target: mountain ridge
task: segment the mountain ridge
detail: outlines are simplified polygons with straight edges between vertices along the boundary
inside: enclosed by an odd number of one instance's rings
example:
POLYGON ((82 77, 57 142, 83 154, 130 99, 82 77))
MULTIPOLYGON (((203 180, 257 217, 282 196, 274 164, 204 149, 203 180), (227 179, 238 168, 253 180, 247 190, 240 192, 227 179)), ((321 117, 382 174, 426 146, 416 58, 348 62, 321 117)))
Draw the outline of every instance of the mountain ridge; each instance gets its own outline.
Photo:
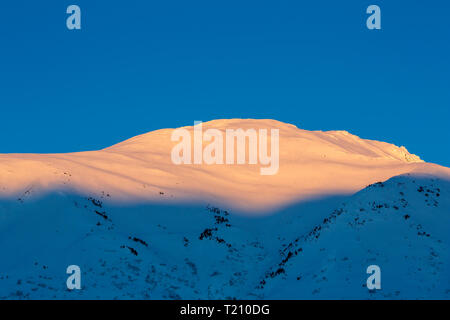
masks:
MULTIPOLYGON (((447 232, 450 222, 450 169, 438 165, 405 158, 405 150, 383 142, 364 140, 345 132, 312 132, 285 125, 280 129, 280 170, 275 176, 261 176, 257 167, 247 165, 175 165, 170 161, 171 128, 136 137, 103 150, 77 153, 44 155, 34 154, 0 155, 0 299, 331 299, 447 299, 449 295, 450 239, 447 232), (382 289, 375 291, 366 289, 366 268, 374 263, 382 269, 382 289), (81 290, 67 290, 65 269, 71 265, 78 265, 82 273, 81 290)), ((271 122, 233 122, 244 129, 254 127, 256 123, 266 129, 271 122)), ((229 129, 231 123, 204 123, 204 128, 229 129)))
MULTIPOLYGON (((200 201, 227 204, 231 204, 233 208, 248 212, 270 210, 312 197, 338 193, 350 194, 373 182, 385 180, 393 176, 409 172, 430 170, 448 175, 449 169, 424 162, 404 148, 383 142, 363 139, 342 131, 308 131, 274 120, 233 119, 203 122, 203 130, 210 128, 224 130, 229 128, 256 129, 280 129, 280 172, 273 176, 261 176, 256 165, 174 165, 170 158, 171 149, 176 143, 170 140, 173 129, 163 129, 137 136, 101 150, 63 154, 0 154, 0 179, 2 186, 0 196, 18 196, 30 187, 46 192, 68 188, 83 194, 90 194, 102 191, 109 193, 112 201, 161 201, 160 192, 170 195, 162 201, 200 201)), ((192 133, 193 127, 187 125, 186 130, 192 133)))

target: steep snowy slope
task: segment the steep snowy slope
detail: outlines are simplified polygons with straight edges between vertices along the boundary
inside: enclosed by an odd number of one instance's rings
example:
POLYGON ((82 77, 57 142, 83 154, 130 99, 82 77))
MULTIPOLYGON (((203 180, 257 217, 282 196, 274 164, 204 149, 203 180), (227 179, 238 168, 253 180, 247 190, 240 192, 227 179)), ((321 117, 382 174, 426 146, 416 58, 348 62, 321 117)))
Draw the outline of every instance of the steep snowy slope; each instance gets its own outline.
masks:
POLYGON ((278 264, 273 264, 260 284, 261 291, 265 297, 279 298, 348 299, 450 299, 450 181, 439 179, 431 175, 407 175, 395 177, 385 182, 380 182, 369 186, 346 201, 307 233, 301 233, 283 245, 278 264), (369 265, 378 265, 381 270, 381 290, 367 290, 366 283, 368 276, 365 271, 369 265))

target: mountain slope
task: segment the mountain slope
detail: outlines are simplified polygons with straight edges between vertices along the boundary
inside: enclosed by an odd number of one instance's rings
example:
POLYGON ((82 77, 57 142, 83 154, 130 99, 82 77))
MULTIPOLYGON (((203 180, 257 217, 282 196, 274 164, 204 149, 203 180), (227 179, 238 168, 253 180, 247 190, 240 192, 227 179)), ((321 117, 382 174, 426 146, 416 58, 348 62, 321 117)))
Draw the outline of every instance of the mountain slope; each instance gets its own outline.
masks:
POLYGON ((0 155, 0 299, 223 299, 244 298, 269 299, 328 298, 384 299, 421 298, 448 299, 450 294, 450 169, 422 162, 419 158, 391 144, 361 139, 346 132, 311 132, 271 120, 222 120, 203 123, 204 128, 280 128, 280 171, 276 176, 261 176, 257 165, 173 165, 170 159, 172 129, 161 130, 136 137, 101 151, 53 155, 25 154, 0 155), (382 290, 370 291, 364 287, 367 278, 366 269, 371 264, 379 265, 382 273, 382 290), (69 291, 66 286, 66 267, 77 264, 82 270, 82 290, 69 291))
MULTIPOLYGON (((398 147, 387 143, 361 139, 344 131, 331 131, 327 132, 302 130, 291 125, 272 120, 236 120, 213 120, 203 124, 203 130, 214 128, 223 131, 230 128, 255 129, 280 129, 280 167, 277 175, 267 176, 260 175, 260 165, 174 165, 170 158, 172 147, 178 143, 170 141, 173 129, 159 130, 133 138, 100 151, 65 154, 14 154, 0 155, 0 194, 5 197, 20 197, 28 191, 40 194, 60 190, 85 195, 108 193, 111 201, 119 203, 142 201, 161 202, 160 192, 166 194, 162 203, 197 202, 222 204, 237 210, 256 213, 273 210, 303 200, 333 194, 351 194, 371 183, 384 180, 402 173, 421 171, 431 172, 440 171, 449 174, 447 168, 422 162, 417 156, 409 154, 404 147, 398 147)), ((185 127, 192 133, 192 127, 185 127)))
POLYGON ((268 217, 242 217, 216 207, 146 205, 126 207, 108 205, 104 200, 108 197, 96 199, 57 193, 35 201, 12 201, 0 203, 0 241, 2 249, 2 258, 0 262, 0 299, 46 299, 51 298, 74 299, 202 299, 245 298, 268 299, 332 299, 349 298, 354 299, 417 298, 448 299, 450 295, 449 267, 450 182, 431 176, 406 175, 393 178, 386 182, 373 185, 350 197, 335 199, 323 199, 307 204, 297 205, 284 212, 268 217), (382 273, 382 291, 369 291, 364 286, 367 278, 366 269, 371 264, 379 265, 382 273), (66 267, 74 264, 80 266, 82 273, 82 290, 66 290, 66 267), (329 205, 336 205, 336 209, 329 210, 329 205))
POLYGON ((440 180, 433 176, 408 174, 369 186, 345 202, 308 233, 300 234, 284 246, 279 261, 287 261, 273 266, 271 270, 283 269, 283 273, 273 278, 266 278, 264 289, 266 296, 278 298, 353 299, 450 299, 450 180, 440 180), (378 265, 381 269, 381 290, 367 290, 366 285, 367 277, 366 268, 371 265, 378 265))

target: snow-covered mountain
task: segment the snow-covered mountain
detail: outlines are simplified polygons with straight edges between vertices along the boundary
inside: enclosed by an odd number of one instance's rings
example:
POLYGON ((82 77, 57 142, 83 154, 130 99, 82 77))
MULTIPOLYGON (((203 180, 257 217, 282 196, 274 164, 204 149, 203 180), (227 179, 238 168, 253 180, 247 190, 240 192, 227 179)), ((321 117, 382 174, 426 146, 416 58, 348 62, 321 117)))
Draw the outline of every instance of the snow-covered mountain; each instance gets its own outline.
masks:
POLYGON ((223 131, 229 128, 280 130, 280 165, 278 175, 262 176, 256 165, 176 165, 170 160, 172 128, 141 135, 100 151, 65 154, 0 154, 0 299, 55 298, 74 299, 83 298, 190 299, 253 298, 258 299, 337 298, 375 299, 428 298, 448 299, 450 295, 450 169, 422 161, 404 148, 381 142, 362 139, 344 131, 307 131, 273 120, 213 120, 203 124, 204 129, 213 128, 223 131), (77 264, 82 270, 82 289, 69 291, 66 286, 66 267, 77 264), (382 290, 368 290, 365 286, 369 264, 381 267, 382 290))

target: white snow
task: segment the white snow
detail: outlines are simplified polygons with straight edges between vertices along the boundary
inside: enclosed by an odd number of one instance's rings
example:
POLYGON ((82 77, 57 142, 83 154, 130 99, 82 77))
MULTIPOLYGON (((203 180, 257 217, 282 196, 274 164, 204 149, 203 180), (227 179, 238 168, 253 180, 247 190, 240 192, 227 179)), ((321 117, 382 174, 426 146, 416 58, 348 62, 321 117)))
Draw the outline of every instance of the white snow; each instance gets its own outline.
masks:
POLYGON ((361 139, 344 131, 307 131, 273 120, 214 120, 203 124, 205 128, 280 129, 280 172, 274 176, 260 176, 258 167, 247 165, 172 165, 170 157, 172 129, 165 129, 138 136, 100 151, 65 154, 0 154, 0 299, 77 298, 98 299, 167 299, 252 298, 263 299, 332 298, 380 299, 423 298, 449 299, 450 295, 450 196, 450 169, 421 161, 417 156, 409 154, 405 148, 382 142, 361 139), (363 286, 368 276, 365 272, 370 263, 380 265, 382 273, 382 290, 371 292, 363 286), (69 291, 66 287, 66 268, 74 263, 82 269, 82 291, 69 291))

